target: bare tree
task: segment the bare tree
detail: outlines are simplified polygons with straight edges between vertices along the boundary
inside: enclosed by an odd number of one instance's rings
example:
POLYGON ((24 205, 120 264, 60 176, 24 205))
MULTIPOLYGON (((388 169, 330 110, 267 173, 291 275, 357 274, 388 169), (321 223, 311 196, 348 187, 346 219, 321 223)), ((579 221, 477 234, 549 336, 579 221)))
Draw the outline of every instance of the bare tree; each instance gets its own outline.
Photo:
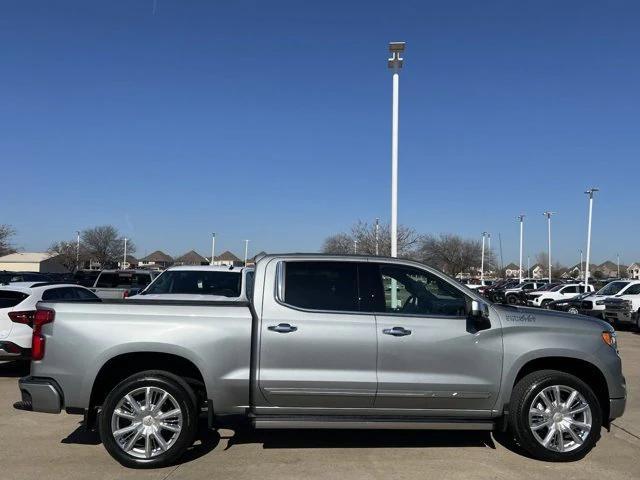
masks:
POLYGON ((464 239, 458 235, 450 234, 441 234, 438 236, 428 235, 423 238, 418 252, 420 260, 427 264, 437 268, 450 275, 455 276, 460 273, 468 272, 472 269, 479 268, 481 261, 481 242, 477 240, 464 239))
POLYGON ((71 241, 63 241, 55 242, 49 247, 48 252, 57 255, 57 261, 70 271, 73 272, 78 268, 78 259, 81 263, 86 257, 83 248, 78 252, 76 239, 71 241))
MULTIPOLYGON (((354 243, 357 242, 357 253, 365 255, 376 255, 376 227, 365 222, 359 221, 352 226, 350 232, 345 232, 333 235, 325 239, 322 249, 323 253, 332 253, 347 254, 354 253, 354 243)), ((418 242, 419 237, 413 229, 402 225, 398 227, 398 257, 413 258, 415 255, 415 248, 418 242)), ((391 238, 389 225, 380 225, 377 233, 378 245, 378 254, 382 256, 390 256, 391 252, 391 238)))
POLYGON ((16 250, 11 242, 12 237, 14 236, 16 232, 12 226, 4 224, 0 224, 0 256, 9 254, 15 252, 16 250))
MULTIPOLYGON (((81 241, 82 247, 89 259, 99 262, 104 267, 117 262, 123 257, 124 251, 124 239, 120 234, 116 228, 110 225, 105 225, 87 229, 81 232, 81 241)), ((127 242, 127 254, 135 253, 135 245, 129 239, 127 242)))

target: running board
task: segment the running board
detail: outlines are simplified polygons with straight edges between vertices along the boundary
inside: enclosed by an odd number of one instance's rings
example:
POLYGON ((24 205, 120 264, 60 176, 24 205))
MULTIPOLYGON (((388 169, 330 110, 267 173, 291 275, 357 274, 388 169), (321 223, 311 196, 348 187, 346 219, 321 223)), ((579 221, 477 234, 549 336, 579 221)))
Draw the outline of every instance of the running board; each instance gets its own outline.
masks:
POLYGON ((400 429, 423 430, 477 430, 490 431, 494 429, 495 423, 490 420, 484 421, 441 418, 412 418, 408 419, 394 418, 336 417, 329 417, 315 416, 311 417, 293 416, 255 416, 253 420, 253 426, 257 429, 400 429))

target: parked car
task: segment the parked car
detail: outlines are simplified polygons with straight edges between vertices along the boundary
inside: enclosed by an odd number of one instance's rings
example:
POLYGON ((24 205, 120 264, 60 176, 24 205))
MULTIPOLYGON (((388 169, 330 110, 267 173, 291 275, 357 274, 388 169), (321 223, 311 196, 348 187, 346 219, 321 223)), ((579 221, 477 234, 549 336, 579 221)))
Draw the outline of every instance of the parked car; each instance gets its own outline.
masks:
POLYGON ((590 296, 583 299, 581 305, 581 309, 580 313, 603 319, 605 319, 606 300, 615 296, 623 294, 625 290, 632 285, 632 281, 628 280, 621 280, 610 282, 590 296))
POLYGON ((87 287, 93 287, 101 271, 99 270, 79 270, 74 273, 73 278, 74 276, 74 282, 80 285, 87 287))
POLYGON ((519 279, 505 279, 497 282, 495 284, 480 291, 486 297, 493 302, 496 302, 501 295, 504 290, 514 287, 520 283, 519 279))
POLYGON ((528 293, 540 288, 548 282, 545 280, 528 280, 518 284, 516 286, 505 289, 496 293, 495 295, 496 301, 509 304, 511 305, 520 304, 523 300, 522 294, 528 293))
POLYGON ((640 329, 640 280, 636 281, 631 281, 629 286, 627 287, 614 297, 605 300, 605 319, 610 322, 616 324, 623 324, 636 326, 640 329))
POLYGON ((545 292, 554 288, 560 284, 560 282, 555 282, 551 283, 547 283, 542 285, 538 288, 534 290, 526 291, 521 291, 519 294, 519 304, 531 306, 529 303, 531 299, 534 296, 543 292, 545 292))
POLYGON ((152 281, 161 272, 139 269, 135 270, 102 270, 96 279, 95 283, 91 289, 99 297, 105 299, 120 299, 135 295, 149 285, 152 281))
POLYGON ((39 301, 51 301, 63 299, 91 301, 99 300, 89 289, 75 285, 24 282, 4 286, 0 286, 0 361, 22 360, 29 358, 32 346, 32 332, 33 314, 39 301))
POLYGON ((592 295, 592 292, 587 292, 578 295, 572 298, 564 299, 553 301, 547 305, 548 309, 566 312, 572 314, 579 314, 580 312, 582 301, 585 298, 592 295))
POLYGON ((9 278, 7 283, 24 282, 51 282, 52 280, 47 274, 36 272, 13 272, 9 278))
POLYGON ((528 294, 527 305, 537 307, 548 308, 550 303, 557 300, 574 298, 581 293, 589 292, 593 292, 594 290, 592 285, 586 285, 583 283, 572 283, 568 284, 559 284, 547 290, 537 291, 528 294))
POLYGON ((157 467, 174 463, 194 442, 199 414, 206 412, 209 425, 223 425, 245 418, 256 428, 306 428, 509 429, 523 449, 538 460, 565 461, 582 458, 596 444, 602 426, 623 414, 627 395, 613 327, 603 321, 545 310, 488 304, 478 295, 438 271, 412 261, 388 258, 292 254, 264 256, 256 262, 255 284, 250 302, 216 302, 127 300, 98 304, 72 304, 59 301, 40 303, 34 314, 34 340, 37 350, 29 376, 19 380, 22 399, 15 408, 40 412, 84 414, 89 427, 97 425, 103 445, 116 460, 129 467, 157 467))
POLYGON ((247 282, 253 282, 253 268, 218 266, 179 266, 169 268, 159 275, 146 288, 136 295, 128 298, 134 299, 157 300, 205 300, 246 301, 248 297, 247 292, 247 282))

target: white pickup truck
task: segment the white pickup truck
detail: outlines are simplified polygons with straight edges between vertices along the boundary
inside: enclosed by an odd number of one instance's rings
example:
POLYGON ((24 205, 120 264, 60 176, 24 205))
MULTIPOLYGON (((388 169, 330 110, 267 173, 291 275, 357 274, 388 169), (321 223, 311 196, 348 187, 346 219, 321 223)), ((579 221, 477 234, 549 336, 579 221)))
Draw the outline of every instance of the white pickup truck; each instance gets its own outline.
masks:
POLYGON ((137 294, 153 281, 161 272, 140 269, 138 270, 102 270, 91 289, 99 298, 106 299, 123 299, 137 294))
POLYGON ((629 286, 616 296, 605 300, 605 318, 608 322, 630 325, 634 325, 640 329, 640 280, 636 281, 631 281, 629 286))
POLYGON ((611 299, 625 295, 627 290, 636 282, 629 280, 619 280, 608 283, 594 294, 583 299, 580 308, 580 313, 600 318, 605 319, 606 302, 611 299))

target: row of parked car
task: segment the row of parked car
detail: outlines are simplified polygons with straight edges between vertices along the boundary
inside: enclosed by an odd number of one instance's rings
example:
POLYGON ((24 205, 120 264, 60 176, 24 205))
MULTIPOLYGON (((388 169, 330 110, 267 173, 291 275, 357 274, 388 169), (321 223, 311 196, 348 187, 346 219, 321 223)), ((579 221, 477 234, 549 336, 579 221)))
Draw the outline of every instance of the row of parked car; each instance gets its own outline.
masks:
POLYGON ((583 314, 600 318, 613 324, 634 326, 640 329, 640 280, 619 279, 606 282, 598 282, 586 285, 576 281, 552 281, 536 279, 527 279, 521 282, 515 278, 494 282, 490 285, 479 286, 476 290, 492 301, 513 305, 520 305, 564 311, 573 314, 583 314))
POLYGON ((133 298, 146 300, 229 301, 242 301, 248 299, 253 283, 253 268, 214 266, 179 266, 162 271, 134 270, 81 271, 62 279, 55 274, 46 274, 35 272, 2 272, 4 276, 0 278, 0 352, 0 362, 27 359, 31 358, 33 313, 39 301, 63 301, 100 302, 112 300, 133 298))

